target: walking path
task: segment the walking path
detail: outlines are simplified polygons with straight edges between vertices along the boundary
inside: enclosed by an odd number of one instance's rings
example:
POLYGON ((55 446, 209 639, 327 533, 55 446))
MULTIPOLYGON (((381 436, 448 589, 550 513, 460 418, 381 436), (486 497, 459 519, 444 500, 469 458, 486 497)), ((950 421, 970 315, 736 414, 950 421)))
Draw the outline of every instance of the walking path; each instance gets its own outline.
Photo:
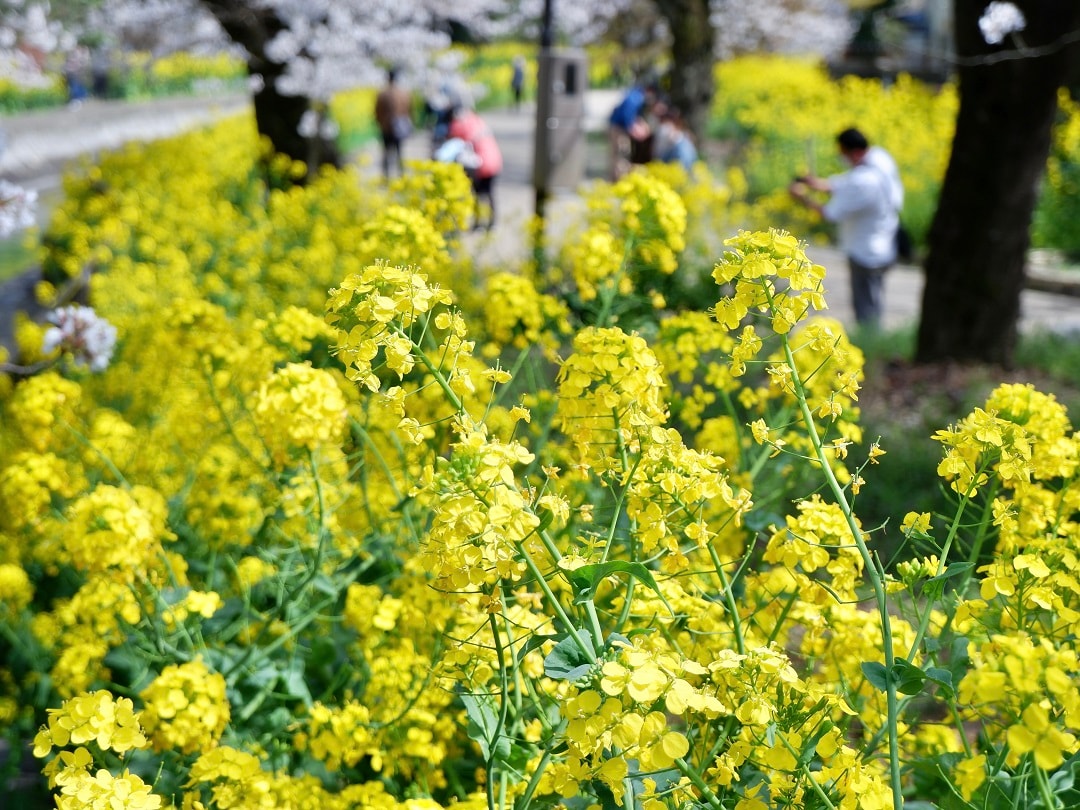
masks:
MULTIPOLYGON (((83 105, 0 118, 6 146, 0 156, 0 176, 38 191, 43 198, 58 194, 63 166, 84 155, 93 156, 132 140, 151 140, 194 128, 247 108, 247 98, 233 96, 222 98, 178 98, 136 103, 87 101, 83 105)), ((494 231, 466 234, 465 242, 483 266, 517 266, 528 256, 528 224, 535 210, 532 168, 535 107, 526 104, 518 111, 500 110, 483 113, 503 150, 505 167, 496 187, 499 219, 494 231)), ((1080 288, 1072 273, 1032 266, 1029 287, 1022 295, 1021 330, 1047 329, 1080 333, 1080 288)), ((897 267, 885 277, 886 328, 906 326, 917 320, 922 296, 922 270, 914 267, 897 267)), ((812 247, 808 253, 827 268, 828 299, 832 315, 849 325, 854 321, 847 294, 847 262, 840 252, 832 248, 812 247)), ((581 216, 580 196, 569 190, 552 190, 546 206, 549 237, 555 235, 581 216)), ((26 306, 27 278, 0 285, 0 343, 9 341, 13 310, 26 306)), ((597 90, 587 92, 584 125, 589 132, 606 132, 607 114, 617 101, 619 91, 597 90)), ((607 172, 606 141, 587 160, 586 183, 607 172)), ((405 158, 427 159, 431 153, 426 133, 418 132, 406 143, 405 158)), ((378 171, 378 145, 371 145, 358 156, 365 171, 378 171)), ((42 204, 42 219, 48 216, 48 204, 42 204)))

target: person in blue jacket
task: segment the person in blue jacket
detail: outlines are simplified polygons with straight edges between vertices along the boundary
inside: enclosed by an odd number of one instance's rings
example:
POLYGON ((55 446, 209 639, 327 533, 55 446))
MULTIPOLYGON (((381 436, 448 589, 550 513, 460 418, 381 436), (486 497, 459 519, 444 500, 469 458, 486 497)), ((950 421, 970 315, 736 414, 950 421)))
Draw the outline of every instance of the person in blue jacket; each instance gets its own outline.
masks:
POLYGON ((641 156, 648 148, 648 144, 651 138, 651 130, 646 117, 657 99, 657 91, 655 85, 634 84, 612 111, 609 117, 609 130, 612 160, 612 181, 617 180, 626 172, 633 156, 641 156))
POLYGON ((679 109, 674 107, 667 107, 660 115, 660 121, 654 146, 656 158, 664 163, 678 163, 689 173, 694 165, 698 161, 699 155, 691 134, 679 109))

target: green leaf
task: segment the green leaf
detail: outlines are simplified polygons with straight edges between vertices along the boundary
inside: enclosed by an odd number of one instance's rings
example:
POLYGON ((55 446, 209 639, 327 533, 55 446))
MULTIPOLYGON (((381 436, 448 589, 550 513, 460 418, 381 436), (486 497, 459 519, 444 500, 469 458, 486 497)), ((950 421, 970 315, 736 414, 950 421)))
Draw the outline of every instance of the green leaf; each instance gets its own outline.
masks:
POLYGON ((897 691, 906 695, 916 695, 922 691, 927 677, 925 671, 903 658, 899 658, 894 662, 890 678, 896 686, 897 691))
POLYGON ((926 679, 934 683, 938 684, 943 694, 947 697, 951 697, 954 693, 952 676, 952 672, 946 669, 939 667, 930 667, 925 671, 926 679))
POLYGON ((147 676, 148 668, 145 657, 137 650, 126 646, 122 646, 110 650, 104 658, 104 663, 112 670, 123 670, 128 673, 132 683, 137 683, 147 676))
POLYGON ((888 677, 886 668, 883 663, 875 662, 862 662, 861 667, 862 671, 868 682, 881 692, 885 692, 887 689, 888 677))
POLYGON ((501 734, 498 708, 492 695, 484 693, 466 693, 460 695, 468 716, 467 732, 469 737, 479 745, 487 763, 495 759, 506 760, 510 753, 510 740, 501 734))
POLYGON ((554 522, 554 514, 550 509, 542 508, 536 511, 536 513, 540 520, 539 525, 533 530, 537 535, 545 531, 554 522))
POLYGON ((286 690, 290 695, 302 701, 304 705, 310 708, 314 702, 305 678, 306 669, 303 660, 295 659, 283 673, 282 680, 286 690))
POLYGON ((975 563, 971 562, 958 562, 949 566, 940 574, 925 581, 928 583, 942 581, 946 580, 964 573, 974 567, 975 563))
POLYGON ((574 603, 581 603, 587 601, 593 597, 597 585, 604 579, 613 574, 622 573, 641 581, 651 589, 662 597, 660 590, 650 570, 643 563, 618 560, 602 563, 585 565, 568 572, 568 578, 575 590, 574 603))
POLYGON ((896 685, 896 691, 902 694, 917 694, 922 691, 923 685, 927 683, 927 675, 917 666, 905 658, 897 658, 892 665, 892 672, 890 676, 892 683, 896 685))
POLYGON ((266 688, 271 688, 281 679, 281 674, 275 665, 267 661, 263 661, 257 668, 253 669, 247 673, 244 679, 248 685, 257 689, 266 688))
POLYGON ((861 666, 862 672, 870 683, 880 691, 885 692, 890 682, 894 685, 897 691, 903 694, 911 695, 918 694, 922 689, 926 679, 926 674, 919 668, 902 658, 897 658, 890 671, 880 662, 863 662, 861 666))
MULTIPOLYGON (((587 674, 591 668, 592 663, 585 653, 578 645, 571 636, 567 635, 562 638, 545 658, 544 667, 546 676, 555 680, 577 680, 587 674)), ((592 645, 591 635, 586 630, 580 629, 576 632, 585 644, 592 645)))
POLYGON ((561 637, 553 634, 532 634, 525 643, 517 649, 516 659, 519 664, 525 657, 529 653, 541 647, 548 642, 557 640, 561 637))
MULTIPOLYGON (((1080 782, 1080 751, 1064 761, 1057 771, 1050 775, 1049 782, 1052 792, 1059 797, 1064 797, 1067 793, 1070 799, 1080 798, 1080 794, 1077 790, 1077 786, 1080 782)), ((1063 806, 1077 806, 1068 802, 1063 802, 1063 806)))

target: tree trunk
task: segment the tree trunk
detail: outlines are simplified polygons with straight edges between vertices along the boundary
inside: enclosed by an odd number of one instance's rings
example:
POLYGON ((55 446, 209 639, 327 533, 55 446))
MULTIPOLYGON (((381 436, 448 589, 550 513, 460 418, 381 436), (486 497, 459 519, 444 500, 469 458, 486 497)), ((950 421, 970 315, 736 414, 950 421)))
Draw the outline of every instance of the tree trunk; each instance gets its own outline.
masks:
POLYGON ((986 5, 985 0, 955 0, 960 104, 950 160, 929 235, 926 274, 915 359, 918 364, 948 361, 987 363, 1010 367, 1016 345, 1030 224, 1049 150, 1057 106, 1057 90, 1070 79, 1078 47, 1062 39, 1080 29, 1080 4, 1072 0, 1030 0, 1018 3, 1028 23, 1020 34, 1026 49, 1017 52, 1011 36, 998 47, 984 43, 977 22, 986 5))
POLYGON ((715 89, 713 73, 715 32, 711 23, 708 0, 656 0, 657 8, 667 22, 672 36, 670 100, 679 110, 700 144, 707 135, 707 124, 715 89))
POLYGON ((223 0, 200 0, 215 17, 230 38, 246 50, 248 75, 258 79, 253 96, 253 105, 258 133, 268 139, 274 152, 307 164, 309 177, 322 165, 341 166, 341 157, 334 141, 317 134, 308 137, 301 134, 301 121, 306 113, 316 111, 319 105, 308 95, 284 95, 278 89, 277 81, 287 70, 288 65, 273 61, 266 54, 267 45, 285 26, 272 9, 254 2, 240 3, 223 0))

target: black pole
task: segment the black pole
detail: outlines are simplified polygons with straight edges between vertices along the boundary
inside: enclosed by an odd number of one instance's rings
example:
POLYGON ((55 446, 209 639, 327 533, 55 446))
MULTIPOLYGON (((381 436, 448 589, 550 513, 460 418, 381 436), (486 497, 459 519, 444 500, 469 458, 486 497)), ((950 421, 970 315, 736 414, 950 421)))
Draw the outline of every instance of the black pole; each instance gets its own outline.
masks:
POLYGON ((548 148, 547 134, 543 129, 547 124, 546 118, 550 114, 548 100, 548 86, 550 82, 548 59, 552 45, 553 0, 544 0, 540 32, 540 49, 538 63, 538 76, 536 126, 534 162, 535 214, 542 222, 545 215, 545 205, 548 194, 547 181, 548 168, 546 154, 548 148))
POLYGON ((550 56, 552 41, 553 0, 544 0, 541 22, 538 68, 536 119, 535 123, 533 177, 535 192, 534 212, 539 222, 534 237, 533 252, 538 274, 542 277, 546 274, 546 204, 548 196, 548 174, 550 169, 548 157, 549 148, 547 126, 550 113, 550 56))
POLYGON ((549 50, 552 44, 552 19, 553 13, 552 0, 544 0, 540 37, 540 46, 542 50, 549 50))

